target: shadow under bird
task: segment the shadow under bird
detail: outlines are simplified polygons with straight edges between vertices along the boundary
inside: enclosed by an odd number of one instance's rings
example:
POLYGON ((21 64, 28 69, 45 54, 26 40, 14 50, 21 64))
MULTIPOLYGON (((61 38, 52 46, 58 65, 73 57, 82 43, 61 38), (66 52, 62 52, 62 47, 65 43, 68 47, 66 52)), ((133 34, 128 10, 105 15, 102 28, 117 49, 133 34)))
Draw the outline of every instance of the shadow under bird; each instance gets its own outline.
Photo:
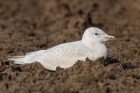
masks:
POLYGON ((87 29, 86 29, 83 35, 81 40, 73 42, 65 43, 55 46, 46 50, 41 50, 33 52, 26 53, 24 56, 14 56, 10 58, 7 59, 10 60, 14 61, 14 63, 19 64, 27 64, 32 63, 36 61, 39 62, 47 69, 55 71, 58 66, 62 68, 68 68, 74 65, 78 60, 85 61, 86 59, 87 58, 92 61, 93 61, 101 57, 104 57, 106 60, 108 56, 108 51, 106 46, 103 43, 104 41, 111 40, 115 38, 114 36, 110 36, 100 29, 95 27, 91 27, 87 29))

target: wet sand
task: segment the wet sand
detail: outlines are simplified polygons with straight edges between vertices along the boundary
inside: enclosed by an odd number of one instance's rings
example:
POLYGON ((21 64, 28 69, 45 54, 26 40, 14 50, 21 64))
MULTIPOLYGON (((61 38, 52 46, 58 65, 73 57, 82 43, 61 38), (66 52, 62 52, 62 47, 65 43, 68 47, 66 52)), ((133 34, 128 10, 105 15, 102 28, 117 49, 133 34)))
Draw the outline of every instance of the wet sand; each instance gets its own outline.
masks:
POLYGON ((98 0, 72 0, 68 1, 64 0, 59 1, 57 0, 0 0, 0 89, 1 93, 140 93, 140 11, 139 0, 129 0, 125 1, 119 0, 103 0, 102 2, 98 0), (44 69, 40 63, 36 62, 31 64, 21 65, 14 64, 12 61, 8 61, 7 57, 11 56, 20 55, 24 55, 25 53, 43 49, 46 49, 62 43, 80 40, 85 29, 92 26, 98 27, 100 28, 110 35, 116 36, 118 40, 110 41, 105 43, 108 48, 109 52, 109 57, 105 65, 102 58, 94 62, 87 61, 83 62, 78 61, 73 67, 67 69, 57 68, 56 72, 54 72, 44 69))

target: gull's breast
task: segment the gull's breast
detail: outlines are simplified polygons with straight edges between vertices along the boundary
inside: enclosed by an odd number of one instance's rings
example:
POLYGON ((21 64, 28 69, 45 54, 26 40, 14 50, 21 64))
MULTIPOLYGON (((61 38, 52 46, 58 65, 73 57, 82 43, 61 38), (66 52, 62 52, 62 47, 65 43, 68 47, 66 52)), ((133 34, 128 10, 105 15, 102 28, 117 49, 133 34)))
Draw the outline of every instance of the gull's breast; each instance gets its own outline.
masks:
POLYGON ((93 47, 93 48, 89 53, 88 58, 93 61, 101 57, 105 57, 103 58, 107 59, 108 53, 107 47, 103 44, 100 44, 93 47))

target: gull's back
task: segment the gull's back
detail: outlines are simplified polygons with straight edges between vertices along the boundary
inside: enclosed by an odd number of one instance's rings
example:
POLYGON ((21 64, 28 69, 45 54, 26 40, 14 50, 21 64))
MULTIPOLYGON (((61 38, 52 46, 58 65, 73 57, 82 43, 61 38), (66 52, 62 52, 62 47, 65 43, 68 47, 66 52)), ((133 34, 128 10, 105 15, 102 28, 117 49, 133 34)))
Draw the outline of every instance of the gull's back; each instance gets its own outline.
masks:
POLYGON ((24 64, 31 63, 36 61, 41 63, 45 68, 51 70, 55 70, 57 66, 59 66, 63 68, 67 68, 72 66, 73 64, 79 60, 84 61, 88 56, 88 48, 86 48, 84 44, 80 41, 76 41, 74 42, 66 43, 58 45, 54 47, 50 48, 46 50, 41 50, 33 52, 28 53, 23 56, 19 58, 18 57, 16 58, 12 58, 8 60, 13 60, 16 62, 14 63, 20 64, 24 64))
POLYGON ((40 62, 44 65, 45 68, 49 68, 50 69, 55 70, 57 66, 59 66, 63 68, 67 68, 72 66, 73 64, 79 60, 84 61, 88 56, 88 50, 83 44, 81 41, 77 41, 75 42, 67 43, 56 46, 47 50, 46 51, 45 53, 40 56, 38 56, 40 57, 36 60, 40 62))

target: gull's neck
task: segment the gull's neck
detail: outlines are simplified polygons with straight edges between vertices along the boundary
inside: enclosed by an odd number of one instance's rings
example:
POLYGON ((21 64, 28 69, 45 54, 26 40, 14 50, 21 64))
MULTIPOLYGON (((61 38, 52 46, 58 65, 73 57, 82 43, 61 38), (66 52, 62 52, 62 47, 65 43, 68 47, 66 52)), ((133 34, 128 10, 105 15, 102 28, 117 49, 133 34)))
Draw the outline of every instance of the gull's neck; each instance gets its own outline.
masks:
POLYGON ((85 40, 81 40, 82 43, 89 49, 89 53, 88 58, 91 60, 95 60, 100 57, 105 57, 103 58, 107 59, 108 53, 108 51, 105 45, 101 42, 90 42, 85 40), (94 56, 93 57, 93 55, 94 55, 94 56))
POLYGON ((91 42, 87 40, 82 39, 81 42, 91 51, 95 50, 96 48, 97 46, 97 48, 102 47, 106 46, 101 42, 98 42, 94 41, 96 42, 91 42))

